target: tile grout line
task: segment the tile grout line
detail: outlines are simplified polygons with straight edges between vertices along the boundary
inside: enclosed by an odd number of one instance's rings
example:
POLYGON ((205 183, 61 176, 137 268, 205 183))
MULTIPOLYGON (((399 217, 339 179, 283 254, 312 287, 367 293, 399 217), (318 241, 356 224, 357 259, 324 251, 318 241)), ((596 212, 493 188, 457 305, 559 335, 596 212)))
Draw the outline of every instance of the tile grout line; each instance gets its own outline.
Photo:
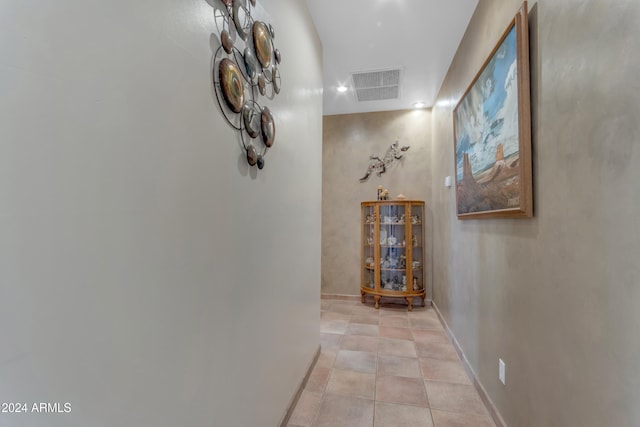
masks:
MULTIPOLYGON (((311 424, 311 427, 316 427, 318 419, 320 415, 320 411, 326 395, 326 389, 328 385, 333 369, 335 362, 334 358, 329 367, 329 374, 326 383, 322 388, 320 401, 318 409, 311 424)), ((339 348, 342 342, 342 336, 338 347, 339 348)), ((333 304, 328 304, 330 308, 333 304)), ((322 354, 322 345, 321 347, 321 356, 322 354)), ((337 350, 336 352, 336 360, 337 358, 337 350)), ((329 311, 328 309, 324 311, 329 311)))
POLYGON ((501 415, 476 375, 471 365, 456 338, 442 314, 435 304, 434 302, 432 305, 440 322, 444 329, 449 341, 453 346, 459 358, 463 368, 470 380, 472 386, 476 391, 484 406, 489 415, 489 417, 497 427, 507 427, 501 415))
POLYGON ((378 379, 379 357, 380 331, 380 314, 378 311, 377 315, 378 319, 378 329, 376 351, 376 372, 374 384, 373 416, 372 417, 372 427, 375 427, 375 416, 377 405, 377 385, 378 379))
POLYGON ((416 347, 416 354, 421 377, 424 390, 427 401, 427 405, 429 409, 429 413, 431 421, 431 425, 435 427, 435 421, 433 417, 433 414, 428 392, 426 386, 426 380, 424 374, 422 370, 422 366, 420 362, 420 358, 418 352, 415 339, 416 339, 414 332, 414 328, 413 328, 411 319, 409 319, 409 323, 415 347, 416 347))
MULTIPOLYGON (((319 417, 320 413, 320 409, 322 408, 322 404, 324 401, 329 380, 330 380, 331 374, 333 370, 333 366, 335 363, 335 358, 331 363, 329 367, 329 374, 327 378, 326 384, 322 387, 320 403, 319 404, 318 410, 315 415, 312 424, 311 422, 311 427, 315 427, 319 417)), ((337 352, 336 354, 336 359, 337 357, 337 352)), ((341 340, 339 341, 342 341, 342 337, 341 340)))
MULTIPOLYGON (((404 311, 404 318, 406 318, 410 332, 411 341, 413 344, 416 359, 426 400, 426 407, 430 412, 431 425, 436 426, 431 405, 429 393, 426 387, 426 380, 419 357, 415 332, 425 331, 440 330, 437 328, 425 327, 425 324, 420 322, 416 329, 414 329, 412 320, 422 319, 422 316, 414 318, 404 311)), ((325 401, 327 394, 328 384, 335 368, 338 355, 340 351, 344 351, 341 346, 345 344, 344 340, 349 334, 350 327, 356 324, 354 316, 366 316, 366 314, 352 308, 345 326, 343 333, 338 334, 340 337, 337 343, 336 356, 329 366, 329 376, 322 390, 320 408, 325 401)), ((376 337, 377 343, 375 350, 375 366, 372 421, 375 426, 377 402, 377 382, 380 377, 380 359, 381 355, 379 351, 381 341, 387 338, 380 335, 380 329, 383 318, 382 311, 375 310, 376 323, 378 328, 378 332, 376 337)), ((445 336, 448 335, 445 325, 442 324, 442 319, 436 309, 435 313, 438 323, 443 327, 445 336)), ((320 415, 320 410, 314 415, 313 427, 318 427, 318 423, 320 415)), ((416 407, 421 406, 408 403, 404 403, 396 402, 397 405, 416 407)), ((435 382, 458 384, 455 382, 441 380, 432 380, 435 382)), ((401 313, 387 313, 386 316, 393 316, 401 313)), ((324 310, 333 312, 330 305, 324 310)), ((453 411, 443 411, 454 414, 459 412, 453 411)), ((343 313, 342 309, 334 313, 343 313)), ((453 344, 448 336, 449 344, 453 344)), ((398 328, 402 326, 387 326, 398 328)), ((394 339, 406 339, 398 337, 394 339)), ((397 357, 404 359, 402 355, 397 357)), ((458 363, 463 362, 459 358, 458 363)), ((436 357, 432 359, 440 360, 436 357)), ((450 359, 443 359, 442 360, 447 361, 450 359)), ((366 351, 362 349, 357 351, 366 351)), ((430 360, 430 357, 425 358, 430 360)), ((464 364, 462 363, 464 369, 464 364)))

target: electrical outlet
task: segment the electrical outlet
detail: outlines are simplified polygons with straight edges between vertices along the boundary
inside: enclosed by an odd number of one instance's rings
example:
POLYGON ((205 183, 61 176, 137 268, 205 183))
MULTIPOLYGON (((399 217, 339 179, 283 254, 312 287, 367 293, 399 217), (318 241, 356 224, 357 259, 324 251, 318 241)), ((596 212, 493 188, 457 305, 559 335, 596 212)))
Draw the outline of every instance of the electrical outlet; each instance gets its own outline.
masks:
POLYGON ((503 360, 499 358, 499 378, 503 385, 507 384, 506 383, 506 366, 503 360))

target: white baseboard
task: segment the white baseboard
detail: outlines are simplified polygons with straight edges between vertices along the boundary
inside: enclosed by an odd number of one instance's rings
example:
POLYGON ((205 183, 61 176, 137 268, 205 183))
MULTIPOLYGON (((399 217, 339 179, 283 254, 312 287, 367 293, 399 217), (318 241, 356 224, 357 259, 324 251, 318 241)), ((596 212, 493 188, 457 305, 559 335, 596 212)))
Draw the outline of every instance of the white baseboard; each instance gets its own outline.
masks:
MULTIPOLYGON (((322 300, 338 300, 357 301, 361 301, 361 295, 355 295, 333 294, 324 293, 320 295, 322 300)), ((382 297, 381 302, 383 299, 385 303, 394 303, 402 305, 407 305, 405 298, 382 297)), ((425 305, 432 305, 432 300, 426 297, 425 301, 425 305)), ((414 303, 417 307, 416 301, 421 301, 419 297, 414 297, 414 303)), ((371 301, 371 296, 367 294, 367 301, 371 301)))
POLYGON ((328 294, 324 293, 320 295, 322 300, 326 299, 337 300, 359 301, 360 301, 362 296, 358 295, 354 295, 336 294, 328 294))

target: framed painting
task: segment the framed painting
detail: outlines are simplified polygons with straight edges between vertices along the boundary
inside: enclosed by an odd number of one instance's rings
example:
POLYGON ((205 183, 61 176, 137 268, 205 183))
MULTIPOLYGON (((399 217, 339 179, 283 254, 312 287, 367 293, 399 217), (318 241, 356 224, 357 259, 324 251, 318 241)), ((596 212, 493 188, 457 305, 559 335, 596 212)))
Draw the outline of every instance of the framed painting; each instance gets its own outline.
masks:
POLYGON ((453 111, 457 215, 459 219, 493 218, 500 217, 529 217, 533 216, 532 197, 531 131, 528 23, 527 2, 525 1, 453 111))

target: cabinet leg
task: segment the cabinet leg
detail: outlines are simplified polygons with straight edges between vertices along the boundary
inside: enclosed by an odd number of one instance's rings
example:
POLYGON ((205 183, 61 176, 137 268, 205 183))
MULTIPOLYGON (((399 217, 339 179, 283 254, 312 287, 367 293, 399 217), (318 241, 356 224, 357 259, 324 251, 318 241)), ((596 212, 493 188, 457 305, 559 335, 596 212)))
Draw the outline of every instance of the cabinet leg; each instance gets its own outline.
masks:
POLYGON ((379 309, 379 306, 380 296, 376 295, 374 295, 375 305, 375 309, 379 309))
POLYGON ((361 291, 361 301, 364 305, 365 301, 365 292, 361 291))
POLYGON ((410 312, 412 311, 412 307, 413 299, 412 297, 406 297, 406 299, 408 303, 408 311, 410 312))

